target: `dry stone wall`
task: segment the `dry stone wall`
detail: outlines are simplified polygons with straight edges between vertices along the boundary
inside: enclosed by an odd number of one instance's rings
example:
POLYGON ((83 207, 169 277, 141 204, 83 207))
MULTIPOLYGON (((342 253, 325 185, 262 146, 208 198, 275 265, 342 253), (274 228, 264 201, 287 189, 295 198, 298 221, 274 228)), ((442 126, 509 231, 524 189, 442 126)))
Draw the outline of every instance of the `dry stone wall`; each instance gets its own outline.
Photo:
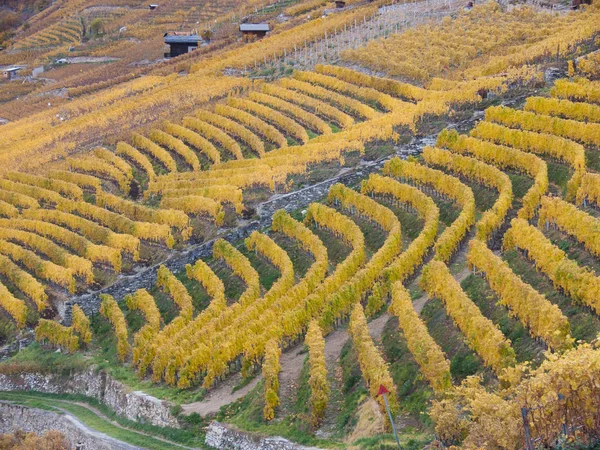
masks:
POLYGON ((240 431, 228 425, 214 421, 210 424, 206 435, 205 444, 210 447, 222 450, 320 450, 314 447, 307 447, 299 445, 281 437, 266 437, 258 434, 240 431))
POLYGON ((0 374, 0 390, 7 391, 33 391, 56 394, 78 394, 95 399, 109 407, 119 415, 130 420, 162 427, 180 428, 180 426, 175 416, 171 414, 172 403, 158 399, 140 391, 133 391, 123 384, 115 380, 103 371, 96 372, 93 368, 87 371, 66 376, 54 374, 28 373, 10 374, 11 375, 0 374))
POLYGON ((73 449, 82 450, 138 450, 139 448, 114 439, 104 434, 88 428, 71 415, 63 414, 6 403, 0 403, 0 433, 13 433, 18 430, 40 434, 53 430, 61 432, 70 443, 73 449))

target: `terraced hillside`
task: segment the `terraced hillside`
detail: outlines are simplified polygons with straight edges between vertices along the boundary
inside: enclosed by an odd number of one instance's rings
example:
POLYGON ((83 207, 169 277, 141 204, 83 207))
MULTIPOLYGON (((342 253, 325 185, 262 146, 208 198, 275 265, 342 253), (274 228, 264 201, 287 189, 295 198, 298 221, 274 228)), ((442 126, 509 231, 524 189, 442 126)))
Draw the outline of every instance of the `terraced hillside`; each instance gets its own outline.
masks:
MULTIPOLYGON (((53 118, 42 112, 4 126, 10 141, 1 157, 7 162, 0 183, 0 311, 7 343, 34 331, 37 342, 0 366, 0 373, 10 377, 25 370, 48 372, 44 356, 60 347, 59 365, 66 371, 94 365, 133 388, 170 401, 185 433, 167 437, 172 445, 197 445, 212 417, 247 431, 284 436, 305 445, 340 448, 395 448, 380 386, 385 386, 402 446, 413 448, 435 445, 492 448, 555 447, 566 438, 591 447, 597 443, 597 373, 599 216, 600 75, 592 65, 600 43, 598 7, 570 13, 553 14, 526 8, 486 4, 444 19, 440 25, 426 24, 339 54, 339 59, 304 70, 285 70, 266 80, 221 74, 268 56, 284 64, 300 30, 317 37, 372 5, 359 5, 324 21, 309 21, 264 40, 197 61, 187 75, 146 75, 90 94, 82 91, 53 118), (427 42, 419 51, 405 42, 427 42)), ((9 393, 6 399, 22 403, 32 399, 9 393)))

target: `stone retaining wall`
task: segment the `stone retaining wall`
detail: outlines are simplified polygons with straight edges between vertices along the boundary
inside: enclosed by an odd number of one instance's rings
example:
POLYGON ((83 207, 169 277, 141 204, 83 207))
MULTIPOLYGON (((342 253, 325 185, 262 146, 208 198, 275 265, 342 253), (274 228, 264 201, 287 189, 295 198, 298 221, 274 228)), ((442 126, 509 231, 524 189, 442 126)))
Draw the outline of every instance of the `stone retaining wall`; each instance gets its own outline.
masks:
POLYGON ((206 435, 205 444, 210 447, 222 450, 320 450, 314 447, 307 447, 299 445, 281 437, 266 437, 255 433, 251 433, 238 430, 229 425, 217 422, 212 422, 209 427, 206 435))
POLYGON ((40 435, 48 431, 53 430, 61 432, 70 443, 73 449, 82 450, 139 450, 139 448, 114 439, 104 434, 88 428, 71 415, 63 414, 6 403, 0 403, 0 433, 13 433, 19 430, 36 433, 40 435))
POLYGON ((123 384, 115 380, 103 371, 96 372, 93 368, 87 371, 65 376, 54 374, 28 373, 11 374, 11 375, 0 374, 0 391, 33 391, 56 394, 77 394, 92 398, 104 404, 117 414, 130 420, 162 427, 180 428, 177 420, 171 413, 172 404, 158 399, 140 391, 133 391, 123 384))

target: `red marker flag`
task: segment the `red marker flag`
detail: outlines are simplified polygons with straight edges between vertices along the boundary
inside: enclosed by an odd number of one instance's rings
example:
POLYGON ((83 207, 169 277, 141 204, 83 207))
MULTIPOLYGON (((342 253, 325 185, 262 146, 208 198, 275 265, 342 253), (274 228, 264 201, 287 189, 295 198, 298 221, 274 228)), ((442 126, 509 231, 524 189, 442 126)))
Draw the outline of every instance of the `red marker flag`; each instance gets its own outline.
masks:
POLYGON ((380 396, 384 394, 388 394, 390 392, 384 387, 386 386, 380 385, 379 390, 377 396, 380 396))

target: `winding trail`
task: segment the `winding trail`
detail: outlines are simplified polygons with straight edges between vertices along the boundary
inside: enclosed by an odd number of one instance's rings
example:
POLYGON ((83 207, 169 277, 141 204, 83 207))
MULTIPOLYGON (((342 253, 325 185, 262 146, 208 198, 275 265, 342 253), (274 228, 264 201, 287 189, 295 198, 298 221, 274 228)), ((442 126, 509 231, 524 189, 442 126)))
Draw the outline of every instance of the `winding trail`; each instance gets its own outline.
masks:
POLYGON ((197 412, 201 417, 217 413, 221 407, 234 402, 242 398, 255 387, 262 378, 262 374, 257 376, 245 386, 233 392, 233 390, 242 380, 241 374, 238 373, 227 379, 208 392, 205 398, 200 401, 187 404, 182 404, 182 414, 187 415, 197 412))

